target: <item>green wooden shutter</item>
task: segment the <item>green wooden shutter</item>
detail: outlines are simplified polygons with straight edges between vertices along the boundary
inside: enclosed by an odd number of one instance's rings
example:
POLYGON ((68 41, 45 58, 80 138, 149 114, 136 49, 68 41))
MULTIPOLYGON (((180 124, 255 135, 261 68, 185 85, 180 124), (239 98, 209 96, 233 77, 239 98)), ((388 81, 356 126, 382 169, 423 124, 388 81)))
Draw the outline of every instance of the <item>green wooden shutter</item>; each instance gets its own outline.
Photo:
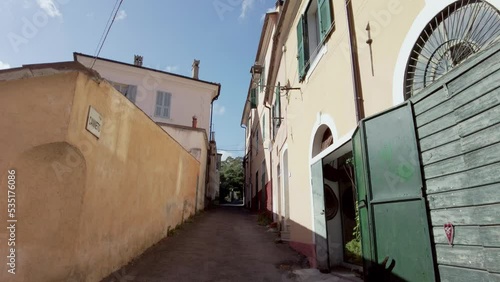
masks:
POLYGON ((299 79, 302 80, 305 78, 306 70, 307 72, 306 66, 306 62, 308 59, 309 54, 308 53, 307 30, 307 22, 305 16, 306 15, 302 15, 297 26, 297 30, 298 52, 297 57, 298 61, 299 79))
POLYGON ((320 37, 320 41, 322 41, 325 37, 331 26, 332 22, 331 4, 331 0, 317 0, 318 2, 319 27, 320 37))
POLYGON ((256 109, 257 107, 257 92, 255 88, 252 88, 251 91, 251 96, 250 100, 251 104, 251 109, 256 109))

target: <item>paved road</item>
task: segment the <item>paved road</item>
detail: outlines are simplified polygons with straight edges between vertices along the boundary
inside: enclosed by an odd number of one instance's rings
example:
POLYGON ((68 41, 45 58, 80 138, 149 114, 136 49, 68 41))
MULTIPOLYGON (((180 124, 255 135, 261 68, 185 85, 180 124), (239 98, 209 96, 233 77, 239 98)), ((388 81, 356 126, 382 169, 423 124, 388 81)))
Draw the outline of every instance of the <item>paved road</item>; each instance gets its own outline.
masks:
POLYGON ((135 281, 148 282, 171 281, 202 281, 211 282, 234 281, 271 282, 296 281, 290 277, 289 267, 298 268, 303 259, 286 245, 274 243, 275 234, 268 232, 266 228, 257 225, 257 217, 240 208, 232 207, 225 207, 207 211, 192 223, 186 223, 183 228, 174 235, 163 240, 155 246, 147 251, 139 258, 129 265, 111 275, 103 281, 135 281))

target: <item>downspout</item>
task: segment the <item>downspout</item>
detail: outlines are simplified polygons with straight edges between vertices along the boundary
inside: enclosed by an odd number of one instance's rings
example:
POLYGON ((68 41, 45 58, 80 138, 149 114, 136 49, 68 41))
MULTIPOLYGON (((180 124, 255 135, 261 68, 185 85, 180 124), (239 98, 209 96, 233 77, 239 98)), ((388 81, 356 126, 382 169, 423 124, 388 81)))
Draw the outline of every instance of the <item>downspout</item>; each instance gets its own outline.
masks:
POLYGON ((356 120, 358 124, 365 116, 362 89, 360 72, 359 59, 357 51, 358 50, 357 43, 355 25, 352 5, 351 0, 345 0, 346 4, 346 11, 348 23, 348 27, 350 44, 351 57, 352 65, 352 73, 354 96, 355 101, 356 120))
MULTIPOLYGON (((244 165, 244 175, 243 200, 243 204, 245 207, 247 199, 246 198, 247 188, 246 190, 247 184, 247 165, 244 165)), ((243 124, 239 124, 241 125, 239 126, 245 130, 245 146, 244 144, 245 151, 245 155, 243 159, 244 164, 246 162, 247 162, 248 153, 246 152, 247 144, 247 137, 246 135, 248 126, 243 126, 243 124)))
MULTIPOLYGON (((207 197, 208 187, 210 184, 210 167, 211 163, 210 161, 212 154, 212 147, 211 147, 213 124, 213 104, 215 100, 217 100, 220 95, 221 90, 221 86, 220 83, 216 85, 218 86, 217 95, 212 99, 211 103, 210 124, 209 128, 210 128, 208 144, 209 146, 207 162, 207 167, 205 185, 205 196, 204 203, 206 198, 207 197)), ((206 207, 206 202, 205 205, 206 207)))

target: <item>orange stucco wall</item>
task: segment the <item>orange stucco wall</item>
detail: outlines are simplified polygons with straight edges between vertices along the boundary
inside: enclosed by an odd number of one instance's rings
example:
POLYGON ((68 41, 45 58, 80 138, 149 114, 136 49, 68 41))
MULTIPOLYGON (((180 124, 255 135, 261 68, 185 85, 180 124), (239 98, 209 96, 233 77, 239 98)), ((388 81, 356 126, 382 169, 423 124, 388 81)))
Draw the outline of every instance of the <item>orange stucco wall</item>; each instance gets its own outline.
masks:
POLYGON ((54 73, 49 75, 4 81, 0 81, 0 168, 0 224, 7 226, 7 178, 9 169, 16 169, 16 275, 7 273, 7 240, 10 235, 4 226, 0 230, 0 281, 98 281, 120 267, 165 236, 169 227, 173 228, 193 213, 199 167, 199 162, 140 110, 105 82, 100 82, 81 72, 54 73), (100 138, 94 136, 85 129, 90 104, 100 113, 104 120, 100 138))

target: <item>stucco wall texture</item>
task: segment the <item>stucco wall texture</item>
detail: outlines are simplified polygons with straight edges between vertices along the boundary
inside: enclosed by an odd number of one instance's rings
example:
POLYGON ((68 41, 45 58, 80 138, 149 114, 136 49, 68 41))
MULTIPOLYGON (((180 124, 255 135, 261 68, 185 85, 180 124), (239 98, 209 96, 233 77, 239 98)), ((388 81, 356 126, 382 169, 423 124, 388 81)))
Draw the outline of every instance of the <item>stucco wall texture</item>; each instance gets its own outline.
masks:
POLYGON ((0 281, 98 281, 123 265, 165 236, 169 228, 173 228, 194 213, 194 206, 199 162, 142 112, 108 84, 79 71, 56 72, 48 70, 44 75, 0 82, 0 169, 0 208, 0 223, 6 227, 0 228, 0 281), (16 275, 7 272, 7 191, 7 173, 9 169, 16 169, 16 275), (100 113, 104 121, 99 140, 85 129, 90 104, 100 113))

